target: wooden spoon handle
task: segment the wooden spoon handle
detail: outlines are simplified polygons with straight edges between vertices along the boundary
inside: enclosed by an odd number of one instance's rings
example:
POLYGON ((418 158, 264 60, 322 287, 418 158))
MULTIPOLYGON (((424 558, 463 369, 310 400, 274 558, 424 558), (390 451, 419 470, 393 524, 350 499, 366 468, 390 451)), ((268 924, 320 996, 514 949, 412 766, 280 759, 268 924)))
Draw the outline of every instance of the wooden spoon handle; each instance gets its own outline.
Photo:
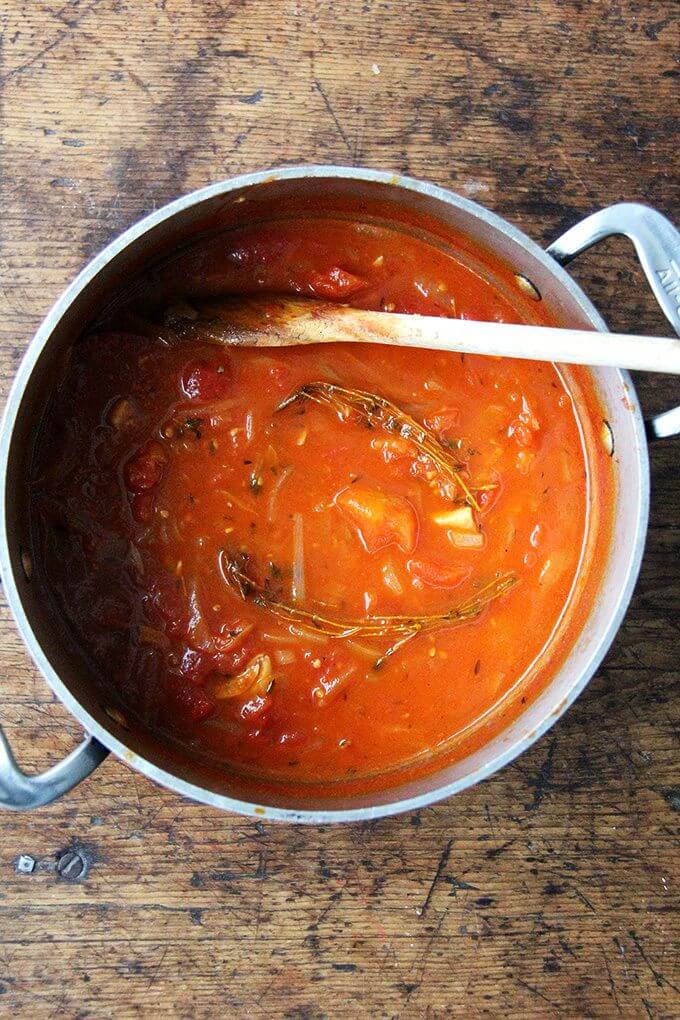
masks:
POLYGON ((211 301, 201 307, 198 320, 186 324, 185 332, 219 344, 270 347, 282 347, 330 342, 373 343, 535 360, 632 369, 680 374, 680 342, 679 338, 607 333, 590 330, 474 321, 449 318, 370 311, 315 300, 268 296, 211 301))

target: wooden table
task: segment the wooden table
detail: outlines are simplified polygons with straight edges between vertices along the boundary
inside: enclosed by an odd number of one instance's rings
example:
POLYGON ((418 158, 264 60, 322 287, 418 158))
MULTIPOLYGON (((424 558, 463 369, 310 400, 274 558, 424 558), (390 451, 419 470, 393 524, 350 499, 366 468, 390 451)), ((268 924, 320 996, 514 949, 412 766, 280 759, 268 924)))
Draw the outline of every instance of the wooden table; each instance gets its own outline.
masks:
MULTIPOLYGON (((341 828, 276 827, 225 815, 182 801, 112 759, 64 801, 29 816, 3 815, 0 836, 0 1012, 25 1017, 239 1016, 300 1018, 489 1016, 668 1017, 680 1015, 677 906, 680 788, 677 774, 680 447, 669 442, 652 451, 653 503, 647 554, 632 609, 603 667, 569 714, 516 763, 472 791, 412 816, 341 828), (35 859, 33 873, 17 872, 19 854, 35 859)), ((637 198, 678 217, 677 21, 667 0, 589 4, 578 0, 381 2, 292 0, 61 0, 53 3, 11 1, 3 7, 1 62, 0 369, 4 394, 30 335, 76 270, 123 228, 178 194, 237 172, 281 163, 320 162, 391 168, 451 187, 501 213, 544 244, 585 213, 617 200, 637 198)), ((30 662, 2 603, 0 717, 25 767, 41 768, 68 752, 80 732, 30 662)), ((642 332, 667 331, 625 241, 608 243, 581 260, 575 272, 615 327, 642 332)), ((678 403, 680 389, 666 378, 639 379, 641 400, 648 411, 678 403)))

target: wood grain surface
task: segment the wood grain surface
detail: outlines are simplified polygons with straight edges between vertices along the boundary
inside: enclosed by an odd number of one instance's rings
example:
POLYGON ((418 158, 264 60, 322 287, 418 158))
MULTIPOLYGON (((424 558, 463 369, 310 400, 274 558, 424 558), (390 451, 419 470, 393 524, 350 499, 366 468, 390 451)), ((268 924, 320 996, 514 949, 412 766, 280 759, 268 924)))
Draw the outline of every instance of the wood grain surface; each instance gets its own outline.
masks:
MULTIPOLYGON (((680 582, 680 445, 669 442, 652 450, 653 503, 647 553, 632 607, 604 666, 567 716, 517 762, 475 789, 412 816, 338 828, 299 828, 257 824, 184 802, 112 759, 64 801, 30 815, 3 815, 0 830, 0 1015, 26 1017, 371 1017, 671 1017, 680 1015, 677 908, 680 789, 677 767, 680 582), (32 873, 20 873, 20 854, 36 861, 32 873)), ((123 228, 180 193, 236 173, 283 163, 324 162, 389 168, 446 185, 504 215, 544 244, 587 212, 617 200, 640 199, 678 218, 678 7, 666 0, 603 3, 578 0, 380 2, 376 0, 136 0, 8 1, 0 7, 0 380, 3 396, 34 328, 75 272, 123 228)), ((0 611, 0 717, 23 765, 38 769, 66 754, 80 734, 27 657, 3 601, 0 611)), ((616 329, 640 332, 668 332, 625 241, 607 243, 579 261, 575 273, 616 329)), ((680 401, 677 380, 640 378, 639 397, 648 412, 680 401)))

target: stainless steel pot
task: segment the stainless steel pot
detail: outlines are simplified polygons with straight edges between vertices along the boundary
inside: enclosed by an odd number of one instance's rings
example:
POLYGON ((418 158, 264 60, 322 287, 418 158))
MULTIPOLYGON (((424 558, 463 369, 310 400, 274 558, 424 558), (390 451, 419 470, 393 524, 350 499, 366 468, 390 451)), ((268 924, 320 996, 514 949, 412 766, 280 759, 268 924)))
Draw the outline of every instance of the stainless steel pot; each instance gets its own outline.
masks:
POLYGON ((150 735, 127 733, 103 711, 95 687, 61 642, 22 565, 21 549, 26 529, 26 470, 36 426, 58 357, 117 288, 158 258, 197 237, 210 226, 242 223, 264 211, 302 202, 314 209, 336 201, 387 204, 398 222, 401 211, 422 216, 493 251, 533 282, 557 319, 576 326, 606 329, 603 318, 562 266, 596 241, 616 233, 631 238, 653 291, 674 329, 680 334, 680 234, 660 213, 638 204, 619 204, 592 215, 566 232, 545 251, 511 225, 475 203, 433 185, 379 171, 310 166, 242 176, 201 189, 151 214, 114 241, 82 271, 48 314, 26 352, 9 395, 0 438, 0 569, 9 603, 28 650, 56 694, 86 730, 87 736, 71 755, 42 775, 28 777, 19 770, 0 730, 0 806, 16 809, 29 809, 55 800, 87 776, 111 751, 150 778, 197 801, 252 816, 311 823, 368 819, 418 808, 458 792, 483 779, 520 754, 552 726, 587 684, 610 646, 629 603, 643 553, 648 514, 649 484, 647 440, 680 434, 680 407, 644 423, 628 373, 610 369, 593 370, 596 385, 615 438, 618 473, 625 482, 626 499, 616 501, 613 542, 605 565, 601 591, 572 650, 546 689, 512 724, 480 750, 426 778, 359 796, 317 798, 313 801, 272 793, 259 802, 235 779, 161 747, 150 735))

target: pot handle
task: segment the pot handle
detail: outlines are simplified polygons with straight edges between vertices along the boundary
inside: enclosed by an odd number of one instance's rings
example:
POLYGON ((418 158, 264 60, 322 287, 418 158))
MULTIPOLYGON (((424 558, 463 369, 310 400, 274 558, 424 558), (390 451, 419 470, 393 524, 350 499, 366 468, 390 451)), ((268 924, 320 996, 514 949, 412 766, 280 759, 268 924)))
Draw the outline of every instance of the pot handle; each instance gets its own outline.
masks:
MULTIPOLYGON (((564 266, 582 252, 601 240, 613 235, 623 235, 631 240, 648 281, 662 310, 676 333, 680 336, 680 233, 669 220, 656 210, 639 203, 619 203, 594 213, 569 229, 547 248, 547 252, 564 266)), ((655 440, 680 435, 680 406, 645 421, 648 439, 655 440)))
POLYGON ((85 778, 105 759, 109 752, 100 742, 90 735, 69 755, 65 759, 42 774, 29 776, 20 770, 4 734, 0 728, 0 807, 15 810, 28 810, 50 803, 69 791, 85 778))

